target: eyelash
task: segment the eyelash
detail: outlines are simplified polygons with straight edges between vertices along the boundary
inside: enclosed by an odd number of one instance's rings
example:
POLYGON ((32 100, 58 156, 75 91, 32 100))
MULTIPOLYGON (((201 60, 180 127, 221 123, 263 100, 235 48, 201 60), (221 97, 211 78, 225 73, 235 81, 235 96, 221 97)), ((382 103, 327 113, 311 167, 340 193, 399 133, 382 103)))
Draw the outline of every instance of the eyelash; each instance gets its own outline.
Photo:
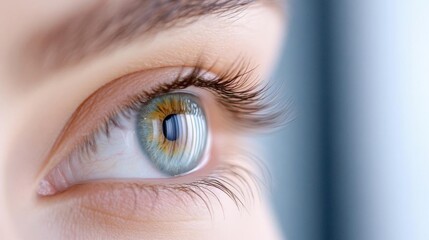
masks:
POLYGON ((132 115, 131 113, 137 111, 151 99, 175 90, 181 90, 192 86, 208 90, 216 96, 217 100, 233 117, 238 127, 247 131, 269 130, 281 127, 286 123, 292 120, 291 101, 286 102, 281 99, 280 91, 270 92, 272 86, 267 83, 260 88, 261 81, 252 81, 251 74, 255 68, 251 68, 249 64, 242 60, 222 73, 211 79, 203 79, 202 76, 206 73, 210 73, 211 69, 204 70, 202 62, 193 67, 191 72, 184 77, 180 72, 175 80, 170 83, 163 83, 155 87, 148 91, 142 91, 141 94, 135 96, 125 105, 121 107, 119 111, 112 112, 106 116, 101 124, 78 145, 82 147, 76 151, 80 154, 96 152, 95 136, 100 132, 108 136, 113 127, 121 127, 117 119, 121 116, 128 118, 132 115))
MULTIPOLYGON (((202 63, 196 65, 191 72, 185 75, 181 73, 170 83, 162 83, 148 91, 144 91, 130 99, 127 104, 123 106, 117 111, 111 113, 106 116, 100 126, 84 138, 71 153, 68 158, 97 152, 95 141, 97 134, 104 134, 108 137, 112 128, 117 127, 122 128, 117 118, 121 116, 129 118, 133 112, 138 111, 147 101, 158 96, 177 90, 182 90, 192 86, 205 89, 214 94, 217 100, 233 117, 240 126, 248 131, 257 129, 264 130, 271 129, 281 126, 289 116, 289 104, 281 104, 278 98, 280 92, 269 92, 271 85, 266 84, 260 87, 260 81, 252 81, 251 74, 254 69, 244 61, 237 61, 237 64, 219 75, 211 79, 202 78, 203 74, 210 73, 212 69, 205 70, 202 63), (272 101, 263 102, 267 99, 272 101)), ((219 199, 211 189, 218 189, 232 199, 236 206, 240 209, 244 207, 247 200, 246 196, 255 197, 251 187, 252 182, 258 188, 265 183, 269 175, 267 169, 259 159, 243 149, 236 152, 240 156, 245 156, 247 163, 256 166, 256 168, 247 168, 240 164, 231 163, 217 168, 210 175, 189 183, 177 184, 152 185, 137 183, 129 183, 133 188, 137 185, 144 190, 150 190, 156 195, 161 189, 176 192, 182 192, 191 197, 202 200, 211 214, 210 200, 208 194, 213 196, 221 203, 219 199), (247 189, 243 190, 238 182, 243 184, 247 189)))
MULTIPOLYGON (((151 99, 175 90, 181 90, 192 86, 208 90, 216 96, 219 103, 230 112, 241 126, 250 129, 274 128, 280 121, 285 112, 289 112, 288 107, 281 107, 273 102, 263 103, 265 98, 274 98, 278 97, 278 93, 271 95, 267 95, 269 87, 268 83, 261 88, 258 81, 252 81, 251 74, 255 68, 252 68, 244 61, 238 61, 238 64, 228 69, 222 74, 211 79, 203 79, 202 77, 205 73, 209 73, 210 69, 206 70, 201 67, 202 63, 193 68, 190 74, 183 76, 180 73, 173 82, 159 85, 148 91, 144 91, 135 97, 125 109, 138 111, 142 105, 151 99), (266 110, 263 114, 259 114, 262 110, 266 110)), ((112 119, 117 114, 114 113, 112 119)))
MULTIPOLYGON (((184 197, 188 197, 193 201, 202 201, 210 215, 213 215, 213 203, 210 196, 214 197, 214 199, 224 211, 222 202, 214 190, 219 190, 233 201, 238 210, 248 210, 247 206, 252 203, 257 195, 252 187, 255 186, 257 191, 259 192, 268 187, 271 177, 268 169, 259 158, 242 149, 243 150, 235 152, 237 157, 243 157, 249 166, 244 166, 241 164, 230 163, 224 164, 215 169, 210 175, 189 183, 157 185, 152 185, 148 184, 144 185, 137 183, 124 183, 123 188, 130 188, 134 191, 142 191, 156 198, 161 191, 172 193, 172 197, 176 197, 181 201, 185 201, 184 197), (179 194, 184 192, 185 196, 179 194)), ((131 202, 137 202, 132 199, 131 202)), ((150 204, 156 204, 155 201, 150 204)), ((135 196, 139 195, 136 192, 135 196)))

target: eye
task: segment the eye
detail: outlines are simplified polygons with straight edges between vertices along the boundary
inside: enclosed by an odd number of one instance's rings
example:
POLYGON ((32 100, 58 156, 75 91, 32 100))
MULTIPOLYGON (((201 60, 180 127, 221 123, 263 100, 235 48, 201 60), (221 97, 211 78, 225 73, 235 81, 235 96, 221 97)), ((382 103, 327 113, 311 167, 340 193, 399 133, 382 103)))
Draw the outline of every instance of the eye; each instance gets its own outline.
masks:
MULTIPOLYGON (((247 66, 239 64, 219 75, 210 72, 200 67, 186 68, 157 69, 149 71, 133 73, 102 87, 83 102, 73 115, 58 138, 51 152, 52 162, 57 162, 45 175, 39 183, 38 194, 44 196, 57 194, 74 186, 93 182, 122 181, 139 182, 143 181, 158 186, 166 186, 170 179, 193 175, 207 178, 191 179, 191 186, 198 188, 198 184, 206 184, 229 191, 225 186, 234 185, 231 178, 243 178, 236 172, 241 166, 230 166, 225 169, 227 162, 223 162, 223 171, 229 172, 230 176, 225 176, 225 180, 218 180, 221 176, 217 173, 215 178, 209 175, 208 166, 214 171, 218 169, 214 163, 227 155, 226 150, 234 149, 235 135, 245 128, 247 132, 254 130, 272 128, 286 110, 280 106, 272 106, 263 102, 265 90, 256 88, 247 66), (201 169, 207 170, 202 174, 196 174, 201 169), (150 85, 152 79, 159 80, 150 85), (158 179, 166 179, 160 184, 158 179)), ((242 169, 242 174, 250 174, 247 170, 242 169)))
POLYGON ((202 155, 206 145, 208 133, 205 114, 196 97, 190 94, 180 93, 175 93, 161 96, 151 100, 147 105, 143 106, 137 117, 137 137, 144 152, 156 167, 163 172, 171 176, 179 175, 191 171, 198 166, 202 155))

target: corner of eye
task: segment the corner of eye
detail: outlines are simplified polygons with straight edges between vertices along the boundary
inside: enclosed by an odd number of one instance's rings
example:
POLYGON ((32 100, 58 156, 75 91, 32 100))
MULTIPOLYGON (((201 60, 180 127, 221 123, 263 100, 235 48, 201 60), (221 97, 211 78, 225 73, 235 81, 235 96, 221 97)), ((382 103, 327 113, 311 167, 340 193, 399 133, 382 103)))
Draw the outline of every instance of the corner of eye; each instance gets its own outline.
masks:
POLYGON ((36 189, 36 191, 37 195, 42 197, 51 196, 55 194, 57 192, 53 185, 47 180, 45 179, 41 179, 38 183, 36 189))

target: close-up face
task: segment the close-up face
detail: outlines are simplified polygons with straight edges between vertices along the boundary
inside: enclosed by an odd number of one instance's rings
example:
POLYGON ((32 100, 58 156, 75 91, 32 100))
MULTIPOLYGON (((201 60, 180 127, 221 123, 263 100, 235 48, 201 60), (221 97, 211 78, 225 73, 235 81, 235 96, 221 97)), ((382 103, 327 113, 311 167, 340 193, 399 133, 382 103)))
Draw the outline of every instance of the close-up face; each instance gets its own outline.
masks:
POLYGON ((279 0, 138 0, 113 1, 93 0, 60 1, 56 0, 28 1, 1 1, 0 68, 0 239, 278 239, 282 239, 269 200, 270 175, 259 137, 284 124, 286 111, 270 78, 280 52, 285 21, 284 3, 279 0))

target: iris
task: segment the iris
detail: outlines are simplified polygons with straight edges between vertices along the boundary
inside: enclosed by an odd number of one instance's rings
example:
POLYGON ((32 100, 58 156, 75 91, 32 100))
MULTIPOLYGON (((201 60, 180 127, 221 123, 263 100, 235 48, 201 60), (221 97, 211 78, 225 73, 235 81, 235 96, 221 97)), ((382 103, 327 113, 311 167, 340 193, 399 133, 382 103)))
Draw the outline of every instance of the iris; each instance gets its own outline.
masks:
POLYGON ((160 96, 152 99, 140 109, 137 119, 137 137, 143 152, 159 170, 171 176, 180 175, 191 171, 198 166, 207 143, 208 132, 205 114, 196 96, 186 93, 173 93, 160 96))

